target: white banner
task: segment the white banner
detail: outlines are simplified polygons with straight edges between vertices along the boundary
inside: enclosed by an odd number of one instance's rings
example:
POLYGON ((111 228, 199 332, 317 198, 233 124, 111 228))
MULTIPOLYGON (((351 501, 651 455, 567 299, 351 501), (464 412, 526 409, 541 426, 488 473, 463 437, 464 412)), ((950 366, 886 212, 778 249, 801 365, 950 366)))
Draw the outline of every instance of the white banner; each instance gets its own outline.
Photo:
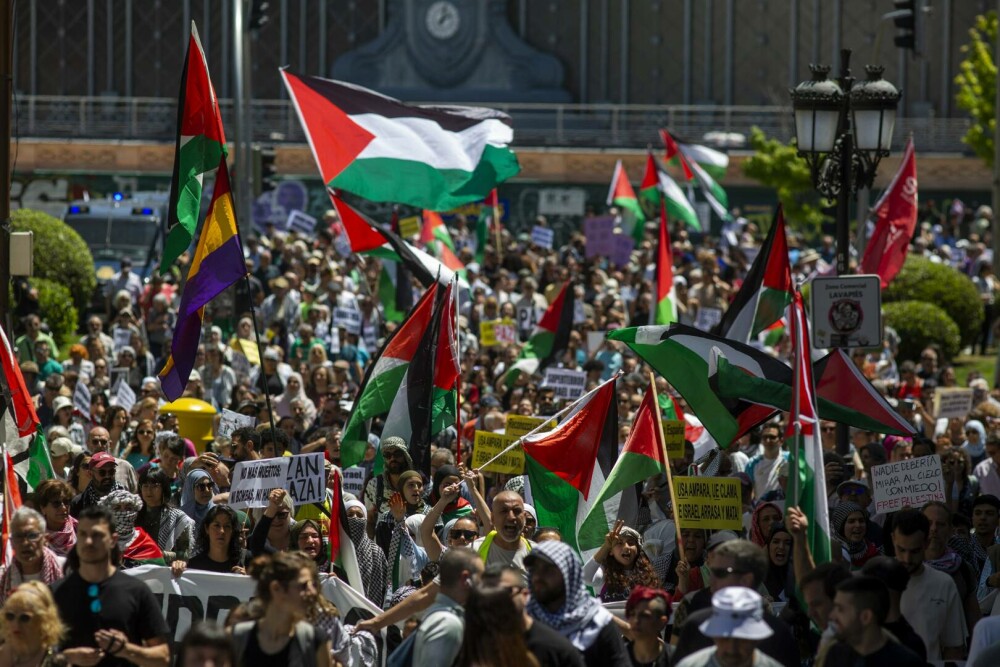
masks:
POLYGON ((586 383, 586 372, 549 367, 545 371, 544 381, 541 386, 555 389, 555 399, 574 400, 579 398, 585 393, 586 383))
MULTIPOLYGON (((193 623, 202 620, 224 623, 231 610, 255 596, 256 583, 250 576, 193 570, 187 570, 179 577, 172 577, 170 568, 159 566, 143 566, 123 571, 145 582, 161 605, 161 610, 168 626, 173 630, 172 644, 175 650, 193 623)), ((321 593, 335 605, 345 626, 351 626, 377 615, 381 610, 357 591, 335 577, 330 577, 321 583, 321 593)), ((385 630, 374 638, 380 657, 380 664, 384 664, 385 630)), ((357 648, 352 644, 352 664, 362 664, 357 648)))
POLYGON ((360 335, 361 330, 361 316, 360 312, 352 308, 346 308, 336 307, 333 312, 333 322, 336 327, 343 327, 347 333, 360 335))
POLYGON ((232 484, 228 504, 236 509, 267 507, 269 493, 276 488, 286 489, 295 506, 325 501, 325 477, 323 453, 312 453, 299 455, 237 462, 232 474, 232 484))

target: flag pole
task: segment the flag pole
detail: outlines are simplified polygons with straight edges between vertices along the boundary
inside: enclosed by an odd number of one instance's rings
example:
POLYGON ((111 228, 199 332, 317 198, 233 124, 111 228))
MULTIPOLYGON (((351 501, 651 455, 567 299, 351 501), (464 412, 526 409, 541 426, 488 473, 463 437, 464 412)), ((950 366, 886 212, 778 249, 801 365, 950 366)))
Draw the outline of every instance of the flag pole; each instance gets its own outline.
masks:
POLYGON ((454 303, 454 319, 456 351, 458 356, 457 365, 458 372, 456 378, 455 384, 456 392, 456 465, 461 464, 462 458, 462 417, 461 413, 462 401, 461 387, 462 385, 462 356, 461 335, 459 317, 459 312, 458 273, 453 276, 452 284, 454 303))
POLYGON ((598 391, 608 383, 616 381, 624 373, 620 369, 615 375, 606 382, 602 383, 579 398, 572 402, 552 416, 546 418, 544 422, 522 436, 519 437, 507 447, 492 458, 481 465, 479 469, 483 469, 520 445, 524 439, 537 433, 542 431, 551 421, 556 420, 568 412, 577 405, 598 391))
MULTIPOLYGON (((248 273, 244 276, 250 300, 250 309, 253 328, 258 350, 263 350, 261 339, 257 322, 256 309, 253 300, 253 295, 248 273)), ((270 424, 273 429, 277 428, 274 417, 270 396, 267 390, 267 375, 265 369, 263 356, 260 357, 260 367, 261 373, 264 379, 264 395, 270 424)))
POLYGON ((675 524, 675 538, 679 560, 686 562, 686 557, 684 553, 675 489, 672 478, 672 472, 663 434, 662 414, 659 406, 654 373, 649 371, 654 409, 658 431, 660 435, 659 441, 665 464, 665 471, 671 502, 671 511, 675 524))
POLYGON ((495 240, 497 248, 498 258, 498 263, 502 265, 503 259, 503 251, 501 241, 500 214, 500 210, 498 193, 495 187, 492 194, 493 222, 495 233, 495 240))
MULTIPOLYGON (((795 362, 793 396, 792 400, 794 444, 792 452, 792 465, 794 469, 790 475, 792 483, 791 487, 792 505, 800 508, 800 458, 802 426, 801 419, 801 390, 804 379, 802 375, 802 363, 809 363, 801 358, 803 348, 800 316, 797 310, 790 319, 794 338, 793 358, 795 362)), ((794 292, 799 293, 797 285, 794 292)))

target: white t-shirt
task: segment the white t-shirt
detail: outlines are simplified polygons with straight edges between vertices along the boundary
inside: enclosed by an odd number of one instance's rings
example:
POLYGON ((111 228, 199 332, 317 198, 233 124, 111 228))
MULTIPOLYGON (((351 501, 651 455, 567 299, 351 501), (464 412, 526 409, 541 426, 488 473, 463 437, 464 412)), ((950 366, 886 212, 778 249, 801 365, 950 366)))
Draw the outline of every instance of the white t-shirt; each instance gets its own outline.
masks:
POLYGON ((925 565, 921 574, 911 576, 906 589, 902 594, 900 607, 903 615, 926 644, 928 661, 942 660, 941 647, 964 646, 967 633, 963 605, 951 576, 925 565))

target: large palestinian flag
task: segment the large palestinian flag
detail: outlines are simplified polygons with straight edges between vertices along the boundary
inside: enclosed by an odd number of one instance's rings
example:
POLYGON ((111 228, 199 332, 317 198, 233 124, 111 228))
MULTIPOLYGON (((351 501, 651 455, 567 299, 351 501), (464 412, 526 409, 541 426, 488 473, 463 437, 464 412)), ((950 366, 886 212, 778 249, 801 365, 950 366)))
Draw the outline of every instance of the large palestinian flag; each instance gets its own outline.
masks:
POLYGON ((512 386, 521 371, 531 374, 539 373, 561 353, 567 349, 572 329, 575 309, 575 291, 572 284, 568 280, 540 319, 527 342, 522 348, 518 358, 507 373, 506 384, 512 386))
POLYGON ((372 201, 397 202, 435 211, 447 211, 465 204, 481 201, 498 184, 516 175, 521 170, 509 145, 513 138, 511 118, 502 113, 484 108, 411 106, 356 85, 317 77, 297 75, 283 68, 281 73, 324 182, 328 187, 346 190, 372 201))
POLYGON ((614 467, 617 456, 617 433, 618 427, 615 382, 613 378, 581 398, 554 430, 526 437, 522 441, 526 464, 525 469, 530 485, 533 504, 537 512, 538 526, 554 526, 559 529, 565 541, 578 551, 577 530, 589 513, 614 467))
POLYGON ((747 274, 743 283, 717 327, 713 333, 743 343, 748 343, 784 316, 785 310, 792 300, 793 287, 789 262, 786 233, 782 207, 779 203, 773 222, 766 238, 747 274))
POLYGON ((219 105, 210 79, 208 66, 195 24, 192 20, 188 49, 185 59, 179 95, 175 152, 167 220, 168 229, 159 271, 164 272, 191 244, 198 225, 202 201, 203 179, 206 173, 215 171, 227 153, 226 142, 219 105))
POLYGON ((605 536, 620 516, 629 525, 634 525, 634 517, 624 517, 619 513, 626 494, 632 494, 632 501, 637 501, 636 487, 649 477, 665 472, 667 463, 660 420, 655 413, 659 406, 654 398, 654 385, 650 384, 633 421, 632 427, 623 449, 579 529, 578 540, 580 552, 586 552, 600 548, 605 536))
POLYGON ((701 224, 693 207, 678 185, 658 161, 650 151, 648 155, 646 169, 640 187, 639 197, 644 200, 657 210, 660 205, 661 197, 665 203, 668 215, 674 219, 679 220, 698 231, 701 231, 701 224))

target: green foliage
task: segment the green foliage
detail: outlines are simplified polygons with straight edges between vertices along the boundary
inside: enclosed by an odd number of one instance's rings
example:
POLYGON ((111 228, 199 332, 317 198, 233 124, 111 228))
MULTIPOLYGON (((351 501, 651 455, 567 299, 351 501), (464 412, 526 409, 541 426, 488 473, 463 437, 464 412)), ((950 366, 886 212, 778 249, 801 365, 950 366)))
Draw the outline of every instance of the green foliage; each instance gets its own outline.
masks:
POLYGON ((61 349, 67 340, 72 339, 77 329, 78 317, 78 312, 73 303, 69 289, 64 285, 53 280, 42 278, 31 278, 32 286, 38 289, 40 311, 51 330, 53 337, 61 349))
POLYGON ((920 352, 929 344, 938 343, 947 361, 954 358, 960 352, 961 342, 959 327, 943 309, 934 304, 921 301, 899 301, 883 305, 883 324, 896 330, 900 337, 900 343, 897 357, 898 361, 919 359, 920 352))
POLYGON ((984 314, 981 300, 971 279, 949 266, 932 262, 926 258, 910 255, 899 273, 882 294, 883 302, 920 301, 935 304, 946 312, 951 320, 959 327, 962 345, 971 345, 981 329, 984 314))
POLYGON ((997 31, 997 15, 994 10, 983 15, 977 16, 974 27, 969 30, 970 42, 960 47, 964 56, 954 83, 958 89, 956 100, 959 107, 971 115, 971 124, 963 140, 989 167, 994 165, 994 135, 996 120, 995 100, 997 80, 994 53, 997 31))
MULTIPOLYGON (((18 209, 12 213, 12 231, 34 231, 34 277, 48 279, 67 287, 75 308, 86 309, 97 283, 94 261, 88 246, 76 231, 62 221, 43 212, 26 209, 18 209)), ((47 320, 49 314, 43 311, 47 320)))
POLYGON ((821 207, 826 205, 813 186, 809 167, 805 160, 798 156, 794 140, 787 145, 775 139, 769 139, 759 127, 752 127, 749 144, 756 153, 741 164, 745 175, 775 190, 784 208, 786 222, 791 229, 810 237, 818 235, 822 224, 828 220, 821 207))

